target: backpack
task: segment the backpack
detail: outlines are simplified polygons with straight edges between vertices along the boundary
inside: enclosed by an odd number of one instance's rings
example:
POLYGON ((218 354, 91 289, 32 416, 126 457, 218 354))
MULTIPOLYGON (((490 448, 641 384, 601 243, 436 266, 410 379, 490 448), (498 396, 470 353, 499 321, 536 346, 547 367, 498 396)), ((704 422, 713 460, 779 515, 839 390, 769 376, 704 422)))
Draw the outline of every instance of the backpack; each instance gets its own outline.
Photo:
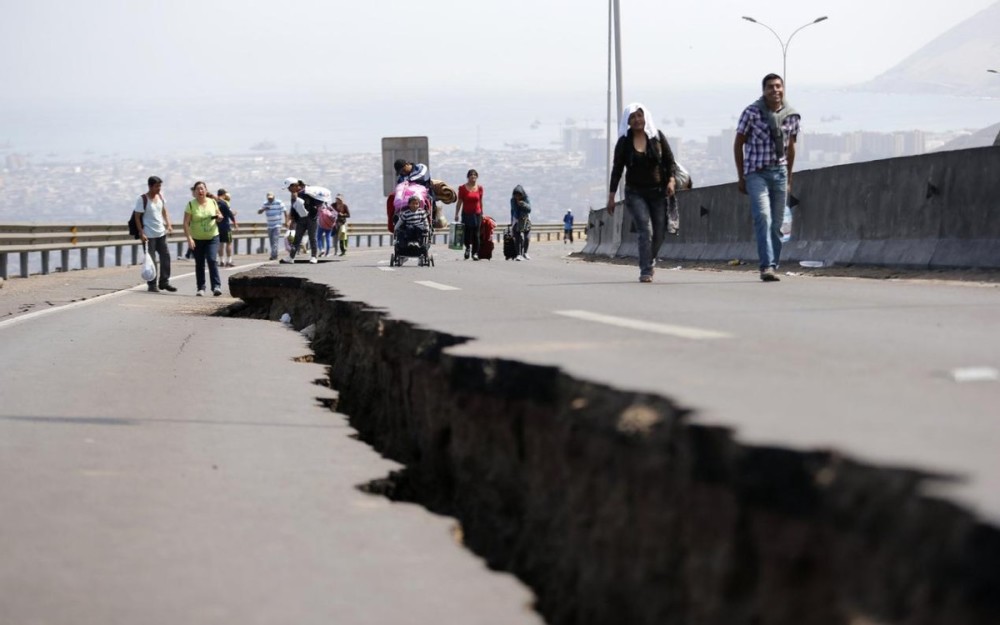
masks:
MULTIPOLYGON (((135 222, 135 213, 134 211, 130 213, 130 217, 127 223, 128 231, 129 234, 132 238, 137 239, 141 238, 141 233, 135 222)), ((148 200, 146 194, 142 194, 143 208, 144 212, 146 209, 148 200)), ((140 226, 143 222, 144 213, 139 213, 139 220, 140 226)))

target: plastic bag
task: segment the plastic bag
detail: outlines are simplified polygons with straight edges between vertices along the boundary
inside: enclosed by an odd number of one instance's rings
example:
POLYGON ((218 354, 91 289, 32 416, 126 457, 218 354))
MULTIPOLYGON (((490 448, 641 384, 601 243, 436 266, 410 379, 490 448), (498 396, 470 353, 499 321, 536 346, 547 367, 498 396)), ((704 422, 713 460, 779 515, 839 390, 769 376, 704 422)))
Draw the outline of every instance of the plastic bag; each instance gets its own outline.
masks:
POLYGON ((141 277, 143 281, 150 282, 155 281, 157 277, 157 269, 152 257, 148 252, 145 252, 141 273, 141 277))

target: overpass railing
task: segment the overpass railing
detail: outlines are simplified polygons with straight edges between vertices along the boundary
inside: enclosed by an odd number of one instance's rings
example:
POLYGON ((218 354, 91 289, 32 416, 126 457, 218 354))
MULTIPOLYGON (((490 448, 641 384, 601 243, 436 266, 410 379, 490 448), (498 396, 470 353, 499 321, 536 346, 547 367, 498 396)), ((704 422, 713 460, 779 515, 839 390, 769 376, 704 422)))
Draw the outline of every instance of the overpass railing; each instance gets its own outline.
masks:
MULTIPOLYGON (((139 264, 141 241, 130 236, 126 225, 90 224, 71 225, 65 224, 0 224, 0 278, 9 279, 9 257, 16 254, 18 261, 18 276, 27 277, 32 273, 48 274, 54 271, 69 271, 73 257, 77 257, 79 268, 87 269, 94 255, 98 267, 132 265, 139 264), (32 258, 38 259, 36 272, 31 272, 32 258), (53 266, 53 255, 58 255, 58 265, 53 266)), ((265 253, 269 248, 267 226, 263 223, 241 223, 238 230, 233 231, 234 254, 244 253, 248 255, 265 253)), ((380 247, 393 244, 392 234, 388 232, 384 222, 369 223, 349 222, 349 241, 353 239, 354 247, 380 247)), ((532 233, 537 241, 561 240, 563 232, 562 224, 533 224, 532 233)), ((168 237, 168 244, 175 246, 177 257, 182 256, 186 249, 186 239, 181 228, 175 225, 174 234, 168 237)), ((434 243, 448 245, 451 231, 445 228, 434 233, 434 243)), ((586 237, 586 224, 574 228, 574 236, 586 237)), ((498 242, 502 239, 502 229, 498 228, 495 236, 498 242)))

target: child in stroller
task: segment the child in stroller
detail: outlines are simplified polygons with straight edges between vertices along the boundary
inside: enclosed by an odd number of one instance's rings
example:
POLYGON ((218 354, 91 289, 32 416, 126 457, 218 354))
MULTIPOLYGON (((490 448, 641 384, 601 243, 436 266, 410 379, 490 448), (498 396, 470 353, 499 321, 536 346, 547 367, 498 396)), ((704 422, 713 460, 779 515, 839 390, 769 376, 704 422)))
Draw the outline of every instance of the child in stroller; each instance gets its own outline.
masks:
POLYGON ((406 201, 406 205, 397 213, 394 231, 395 237, 394 252, 390 261, 391 265, 400 266, 406 257, 418 257, 420 266, 433 266, 434 262, 433 257, 430 253, 431 232, 431 220, 430 213, 427 209, 426 195, 418 191, 410 195, 406 201))

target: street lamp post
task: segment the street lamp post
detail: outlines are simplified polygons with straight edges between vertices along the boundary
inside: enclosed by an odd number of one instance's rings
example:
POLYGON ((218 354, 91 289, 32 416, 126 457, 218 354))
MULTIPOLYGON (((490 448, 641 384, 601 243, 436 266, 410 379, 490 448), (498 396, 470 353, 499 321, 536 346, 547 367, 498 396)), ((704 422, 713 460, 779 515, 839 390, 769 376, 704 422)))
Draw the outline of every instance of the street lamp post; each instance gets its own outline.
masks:
POLYGON ((766 28, 777 38, 782 49, 783 62, 782 73, 782 81, 787 86, 787 51, 792 39, 798 32, 807 27, 821 22, 827 20, 828 16, 822 16, 798 28, 789 36, 787 40, 782 40, 776 31, 769 26, 749 16, 743 16, 742 19, 766 28))

